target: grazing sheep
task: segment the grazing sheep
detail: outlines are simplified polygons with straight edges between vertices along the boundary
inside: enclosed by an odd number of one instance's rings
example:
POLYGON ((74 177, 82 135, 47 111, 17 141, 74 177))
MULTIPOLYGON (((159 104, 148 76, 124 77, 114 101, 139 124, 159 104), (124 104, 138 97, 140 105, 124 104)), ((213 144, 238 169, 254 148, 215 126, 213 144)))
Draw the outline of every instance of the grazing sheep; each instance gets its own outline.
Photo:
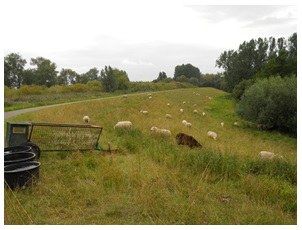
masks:
POLYGON ((275 158, 283 159, 283 157, 278 155, 279 154, 272 153, 274 152, 265 151, 261 151, 259 154, 260 159, 263 160, 271 160, 275 158))
POLYGON ((202 112, 202 115, 205 116, 207 114, 204 112, 202 112))
POLYGON ((149 114, 148 113, 148 111, 142 110, 139 112, 145 115, 149 114))
POLYGON ((127 95, 123 95, 123 98, 127 98, 127 95))
POLYGON ((170 107, 170 103, 167 103, 167 106, 170 107))
POLYGON ((189 128, 191 128, 192 124, 188 122, 185 120, 184 121, 183 119, 182 124, 189 128))
POLYGON ((183 113, 185 111, 182 109, 180 109, 180 112, 183 113))
POLYGON ((234 126, 239 126, 238 122, 236 122, 238 121, 234 122, 234 126))
POLYGON ((85 123, 89 123, 90 121, 90 120, 89 116, 85 116, 84 115, 83 120, 85 123))
POLYGON ((193 104, 193 107, 196 107, 197 105, 198 104, 193 104))
POLYGON ((153 95, 151 94, 150 92, 147 96, 149 97, 153 95))
POLYGON ((176 140, 178 145, 187 145, 191 148, 196 147, 202 147, 202 145, 193 137, 183 133, 178 133, 176 136, 176 140))
POLYGON ((194 109, 196 110, 193 110, 193 113, 198 113, 198 110, 194 109))
POLYGON ((152 96, 147 97, 150 99, 152 99, 152 96))
POLYGON ((124 129, 131 128, 132 127, 132 123, 129 121, 119 121, 114 127, 114 129, 119 128, 124 129))
POLYGON ((172 118, 171 114, 166 114, 165 116, 166 118, 171 119, 172 118))
POLYGON ((217 138, 217 133, 216 133, 212 131, 208 131, 207 136, 214 139, 215 141, 217 138))
POLYGON ((186 104, 186 101, 183 101, 183 104, 186 104))
POLYGON ((165 136, 166 137, 171 136, 171 131, 167 129, 161 129, 157 127, 153 126, 153 128, 152 126, 150 130, 152 130, 150 131, 161 136, 165 136))
POLYGON ((221 124, 221 127, 224 127, 224 122, 219 123, 221 124))

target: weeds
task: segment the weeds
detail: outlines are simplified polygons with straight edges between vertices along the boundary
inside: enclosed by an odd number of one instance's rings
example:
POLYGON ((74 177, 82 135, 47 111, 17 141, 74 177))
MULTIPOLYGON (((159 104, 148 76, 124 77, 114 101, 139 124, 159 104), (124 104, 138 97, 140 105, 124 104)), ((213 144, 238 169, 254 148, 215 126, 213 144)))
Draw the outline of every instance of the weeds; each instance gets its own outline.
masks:
POLYGON ((71 123, 81 123, 83 115, 89 115, 93 124, 104 127, 99 145, 105 145, 109 142, 119 151, 108 154, 101 154, 97 152, 42 152, 40 159, 41 163, 40 179, 36 185, 29 190, 11 192, 5 189, 5 224, 259 224, 297 224, 297 186, 296 139, 276 133, 262 132, 244 126, 234 127, 233 122, 237 117, 233 114, 235 105, 223 96, 223 92, 207 88, 197 88, 193 90, 201 95, 192 94, 193 89, 185 89, 153 93, 150 101, 144 93, 126 98, 119 97, 77 104, 56 108, 50 108, 30 114, 25 114, 12 119, 14 122, 35 121, 71 123), (202 144, 203 148, 191 149, 185 146, 178 146, 175 141, 175 135, 181 131, 193 136, 202 144), (258 152, 265 149, 284 155, 285 161, 258 161, 258 152), (150 128, 154 125, 172 130, 172 137, 164 138, 150 134, 150 128), (118 120, 129 120, 134 124, 131 130, 119 130, 113 128, 118 120), (216 141, 209 139, 206 135, 208 130, 217 131, 218 137, 216 141), (184 118, 193 124, 191 129, 185 129, 181 123, 184 118), (199 111, 206 111, 207 115, 193 114, 193 103, 199 111), (148 116, 141 116, 140 109, 149 110, 148 116), (164 115, 171 112, 172 119, 167 120, 164 115), (179 113, 179 107, 184 107, 184 113, 179 113), (222 128, 219 123, 223 120, 226 125, 222 128), (213 100, 206 99, 206 95, 213 97, 213 100), (20 201, 16 203, 14 196, 20 201), (181 104, 186 99, 187 104, 181 104), (167 103, 172 104, 168 109, 167 103))

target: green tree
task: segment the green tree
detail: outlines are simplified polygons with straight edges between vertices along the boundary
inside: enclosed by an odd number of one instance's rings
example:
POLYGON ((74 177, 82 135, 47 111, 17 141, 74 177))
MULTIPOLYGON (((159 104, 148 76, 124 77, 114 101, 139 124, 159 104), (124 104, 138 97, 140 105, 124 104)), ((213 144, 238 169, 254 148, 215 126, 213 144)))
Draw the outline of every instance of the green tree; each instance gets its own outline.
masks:
POLYGON ((78 76, 77 81, 78 83, 82 83, 85 84, 90 81, 99 80, 100 80, 99 71, 98 69, 94 67, 94 68, 91 69, 85 73, 78 76))
POLYGON ((165 72, 160 72, 157 78, 158 79, 153 80, 153 82, 165 81, 167 78, 167 76, 165 72))
POLYGON ((66 85, 75 84, 79 75, 74 71, 71 69, 65 69, 63 68, 60 72, 56 80, 56 84, 61 85, 66 85))
POLYGON ((129 79, 127 74, 126 71, 120 70, 116 68, 115 67, 112 71, 113 76, 116 80, 117 84, 117 89, 121 90, 125 90, 128 89, 129 85, 129 79))
POLYGON ((200 80, 200 86, 203 87, 213 87, 219 89, 221 89, 222 85, 222 81, 223 79, 220 74, 202 74, 200 80))
POLYGON ((177 78, 183 75, 187 77, 188 79, 193 78, 199 79, 201 75, 200 70, 196 67, 190 64, 181 64, 183 65, 178 65, 175 67, 174 76, 174 80, 178 81, 177 80, 177 78))
POLYGON ((20 54, 16 53, 12 53, 4 57, 4 84, 9 87, 15 87, 20 88, 23 82, 23 77, 24 67, 26 63, 26 60, 22 58, 22 56, 20 54))
POLYGON ((118 87, 117 79, 114 77, 113 73, 113 69, 109 66, 104 66, 106 67, 102 70, 101 71, 101 79, 102 85, 105 91, 108 92, 114 92, 118 87))
POLYGON ((296 38, 296 33, 294 33, 287 42, 284 38, 279 38, 277 39, 270 37, 269 40, 260 38, 256 40, 253 39, 248 42, 243 42, 236 51, 232 50, 228 51, 224 51, 216 61, 216 66, 223 69, 227 88, 226 89, 231 92, 235 86, 243 80, 246 80, 258 77, 262 78, 266 78, 272 75, 288 76, 293 74, 297 75, 296 66, 297 64, 296 59, 297 55, 296 54, 297 47, 296 38))
POLYGON ((55 85, 57 76, 56 65, 57 64, 53 63, 48 59, 41 57, 36 57, 38 58, 32 58, 30 64, 37 67, 33 69, 34 75, 34 84, 40 85, 44 85, 48 87, 55 85))

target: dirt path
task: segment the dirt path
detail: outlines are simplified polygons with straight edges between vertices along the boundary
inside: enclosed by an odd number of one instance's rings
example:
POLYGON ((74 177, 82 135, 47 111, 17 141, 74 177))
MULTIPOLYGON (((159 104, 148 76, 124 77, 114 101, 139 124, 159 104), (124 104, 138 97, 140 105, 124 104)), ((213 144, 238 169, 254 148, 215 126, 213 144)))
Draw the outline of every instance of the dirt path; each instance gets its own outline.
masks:
POLYGON ((49 105, 36 107, 24 109, 17 110, 6 112, 4 114, 4 119, 12 118, 13 117, 21 114, 35 111, 47 108, 53 107, 66 105, 71 104, 80 103, 89 101, 100 100, 112 98, 118 97, 122 97, 120 96, 113 96, 111 97, 99 98, 86 100, 71 102, 59 104, 49 105))

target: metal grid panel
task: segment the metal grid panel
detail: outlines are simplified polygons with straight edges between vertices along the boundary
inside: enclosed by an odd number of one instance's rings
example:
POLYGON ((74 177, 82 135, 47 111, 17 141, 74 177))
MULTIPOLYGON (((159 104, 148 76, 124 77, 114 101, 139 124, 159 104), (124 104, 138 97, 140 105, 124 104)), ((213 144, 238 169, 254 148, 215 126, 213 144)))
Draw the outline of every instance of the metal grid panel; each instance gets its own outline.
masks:
POLYGON ((38 145, 42 151, 60 151, 83 150, 90 150, 99 149, 99 139, 102 131, 102 127, 93 125, 71 124, 43 123, 32 123, 29 139, 32 143, 33 142, 38 145))

